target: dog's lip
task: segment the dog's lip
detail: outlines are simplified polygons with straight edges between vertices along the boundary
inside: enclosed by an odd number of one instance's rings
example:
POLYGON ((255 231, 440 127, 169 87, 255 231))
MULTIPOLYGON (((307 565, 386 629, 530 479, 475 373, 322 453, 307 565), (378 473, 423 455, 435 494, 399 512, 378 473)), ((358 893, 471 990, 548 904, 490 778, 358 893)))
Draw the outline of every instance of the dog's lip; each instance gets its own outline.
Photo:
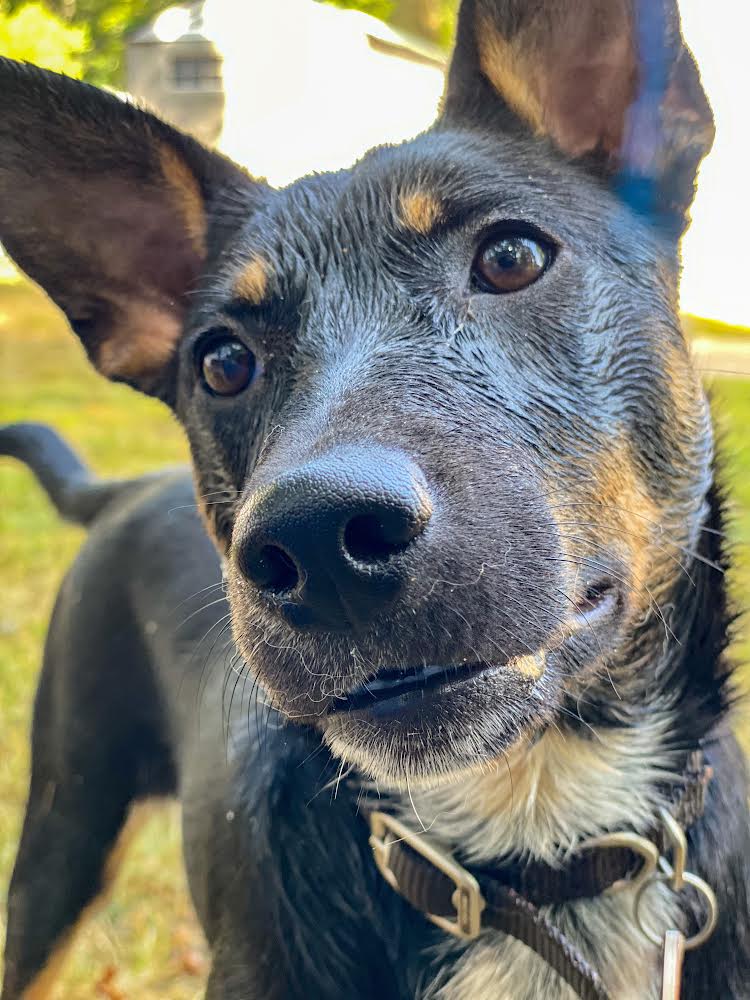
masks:
MULTIPOLYGON (((380 716, 392 716, 424 703, 450 689, 498 669, 511 670, 534 683, 546 669, 547 655, 545 649, 500 662, 480 661, 465 661, 455 664, 429 665, 384 668, 352 689, 345 695, 334 699, 326 710, 327 715, 358 713, 380 716)), ((574 605, 574 613, 568 625, 568 639, 573 639, 577 632, 606 627, 617 614, 620 603, 618 593, 609 580, 588 589, 574 605)), ((551 643, 550 653, 556 648, 551 643)))
POLYGON ((342 698, 337 698, 328 709, 328 714, 332 714, 405 707, 444 688, 462 683, 500 665, 487 662, 467 662, 454 665, 426 665, 401 668, 386 668, 355 687, 342 698))

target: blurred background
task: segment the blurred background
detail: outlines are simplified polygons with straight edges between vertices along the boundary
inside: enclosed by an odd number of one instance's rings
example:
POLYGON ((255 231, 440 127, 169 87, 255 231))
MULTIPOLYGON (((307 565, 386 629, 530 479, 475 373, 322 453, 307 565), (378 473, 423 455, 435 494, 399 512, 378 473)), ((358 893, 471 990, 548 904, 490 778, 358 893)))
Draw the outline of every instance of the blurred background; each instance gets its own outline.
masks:
MULTIPOLYGON (((161 0, 0 0, 0 54, 40 64, 140 98, 166 117, 279 185, 307 172, 347 166, 372 145, 405 139, 430 124, 438 104, 455 17, 455 0, 211 0, 174 6, 161 0)), ((717 142, 703 169, 691 227, 685 240, 681 299, 685 326, 713 397, 732 497, 730 533, 736 551, 732 583, 738 606, 750 608, 750 255, 746 245, 750 224, 747 172, 750 138, 744 97, 750 92, 750 64, 745 51, 750 11, 734 0, 681 0, 685 35, 697 57, 717 121, 717 142)), ((162 407, 124 387, 111 385, 91 372, 61 316, 40 292, 17 274, 0 249, 0 421, 41 420, 57 426, 102 475, 128 475, 187 458, 182 432, 162 407)), ((111 897, 84 930, 58 987, 59 998, 124 1000, 185 1000, 201 996, 208 959, 187 898, 180 859, 178 810, 175 806, 151 819, 131 850, 111 897)), ((27 786, 29 722, 43 636, 57 585, 83 538, 78 528, 61 524, 24 468, 0 462, 0 761, 0 891, 4 896, 16 846, 27 786)), ((740 628, 734 650, 741 663, 750 663, 750 641, 740 628)), ((750 726, 744 724, 742 738, 750 750, 750 726)), ((0 904, 0 938, 4 936, 4 911, 0 904)), ((747 668, 742 683, 750 688, 747 668)))

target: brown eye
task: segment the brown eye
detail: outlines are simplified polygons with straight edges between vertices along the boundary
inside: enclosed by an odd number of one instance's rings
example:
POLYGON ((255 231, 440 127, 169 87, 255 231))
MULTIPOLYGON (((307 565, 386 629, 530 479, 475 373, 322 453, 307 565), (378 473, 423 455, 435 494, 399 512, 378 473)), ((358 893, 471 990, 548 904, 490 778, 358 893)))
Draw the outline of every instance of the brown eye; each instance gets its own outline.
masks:
POLYGON ((503 294, 518 291, 530 285, 540 277, 552 261, 553 253, 551 246, 531 236, 515 234, 508 234, 493 237, 483 244, 475 260, 472 274, 475 284, 480 291, 503 294))
POLYGON ((205 386, 214 394, 222 396, 231 396, 239 394, 250 384, 256 371, 256 359, 252 352, 238 339, 227 334, 213 336, 200 348, 197 356, 199 371, 205 386))

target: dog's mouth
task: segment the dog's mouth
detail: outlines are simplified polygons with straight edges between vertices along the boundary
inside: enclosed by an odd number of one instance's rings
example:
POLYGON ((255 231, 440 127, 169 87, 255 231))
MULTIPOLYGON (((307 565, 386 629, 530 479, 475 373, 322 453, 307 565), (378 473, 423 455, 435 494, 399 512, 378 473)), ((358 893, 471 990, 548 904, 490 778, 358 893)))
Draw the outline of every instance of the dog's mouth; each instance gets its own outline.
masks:
MULTIPOLYGON (((498 670, 508 670, 525 675, 529 679, 536 679, 544 671, 546 658, 544 651, 499 662, 477 661, 448 665, 428 665, 384 668, 360 683, 344 696, 336 699, 327 710, 327 715, 353 714, 360 713, 379 718, 394 717, 418 707, 427 710, 432 702, 469 681, 498 670)), ((587 588, 585 593, 575 602, 571 633, 584 626, 590 628, 611 617, 617 608, 617 593, 608 581, 587 588)))
POLYGON ((417 704, 427 702, 433 696, 443 692, 498 666, 487 662, 474 662, 455 665, 426 665, 402 668, 386 668, 355 687, 344 697, 336 700, 329 709, 329 714, 364 712, 379 716, 394 715, 417 704))

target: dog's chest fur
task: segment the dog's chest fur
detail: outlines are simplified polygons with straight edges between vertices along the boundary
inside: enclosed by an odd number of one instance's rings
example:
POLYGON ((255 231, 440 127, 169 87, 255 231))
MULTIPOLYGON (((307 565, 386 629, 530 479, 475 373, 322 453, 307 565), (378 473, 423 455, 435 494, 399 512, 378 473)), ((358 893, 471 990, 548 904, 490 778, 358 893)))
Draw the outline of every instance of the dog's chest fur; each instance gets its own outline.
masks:
MULTIPOLYGON (((481 774, 435 790, 401 793, 397 806, 402 820, 417 830, 423 825, 430 840, 460 853, 467 863, 490 865, 498 859, 523 853, 553 864, 586 838, 620 829, 645 833, 653 828, 658 807, 666 804, 657 788, 680 773, 680 764, 671 754, 655 752, 669 723, 666 715, 656 715, 640 727, 605 732, 582 737, 550 730, 534 747, 516 751, 511 757, 481 774)), ((545 962, 520 942, 490 929, 477 942, 461 947, 448 938, 436 957, 441 973, 425 987, 424 996, 436 1000, 573 1000, 575 994, 545 962)), ((551 919, 598 968, 614 1000, 646 1000, 659 995, 659 949, 650 944, 638 929, 633 918, 634 889, 624 889, 557 908, 551 919)), ((680 915, 670 891, 654 885, 644 895, 640 914, 649 925, 662 931, 680 924, 680 915)))

